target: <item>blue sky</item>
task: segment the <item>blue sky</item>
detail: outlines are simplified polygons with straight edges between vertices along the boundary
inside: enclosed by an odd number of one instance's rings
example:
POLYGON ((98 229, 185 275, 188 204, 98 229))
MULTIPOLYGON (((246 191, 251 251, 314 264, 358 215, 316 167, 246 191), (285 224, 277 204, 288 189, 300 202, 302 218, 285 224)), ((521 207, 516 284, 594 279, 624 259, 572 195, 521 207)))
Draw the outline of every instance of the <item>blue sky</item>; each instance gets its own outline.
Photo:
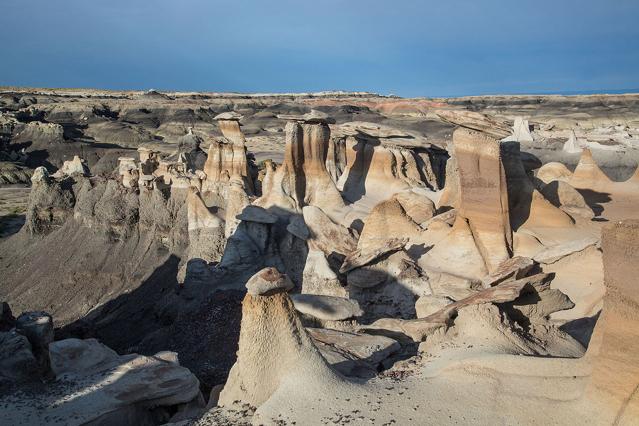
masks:
POLYGON ((339 90, 369 91, 406 96, 452 96, 497 93, 533 93, 639 89, 639 0, 508 0, 367 1, 353 0, 280 1, 276 0, 127 0, 0 0, 0 85, 51 87, 91 87, 111 89, 143 89, 260 92, 339 90))

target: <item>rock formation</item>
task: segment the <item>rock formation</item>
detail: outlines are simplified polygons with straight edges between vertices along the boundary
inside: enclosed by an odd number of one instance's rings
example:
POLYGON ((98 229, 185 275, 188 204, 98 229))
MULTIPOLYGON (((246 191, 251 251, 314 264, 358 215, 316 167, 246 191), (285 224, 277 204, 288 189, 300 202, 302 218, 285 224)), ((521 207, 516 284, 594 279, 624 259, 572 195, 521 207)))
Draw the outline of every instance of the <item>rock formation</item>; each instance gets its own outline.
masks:
POLYGON ((331 382, 341 382, 340 376, 330 368, 313 343, 296 314, 293 303, 285 291, 289 288, 287 278, 274 269, 264 269, 251 278, 247 284, 249 291, 243 300, 243 312, 237 361, 230 372, 228 381, 220 395, 219 405, 230 406, 237 401, 245 402, 255 407, 260 407, 282 386, 290 385, 299 380, 306 380, 304 393, 314 390, 320 385, 329 390, 331 382), (262 281, 269 281, 267 286, 262 281))
POLYGON ((639 298, 639 291, 635 281, 630 277, 636 277, 639 272, 637 260, 639 259, 639 222, 635 220, 626 220, 614 223, 605 227, 602 233, 602 244, 606 291, 602 313, 597 323, 588 354, 591 358, 593 365, 592 379, 588 392, 589 404, 595 404, 597 410, 601 410, 603 421, 618 424, 632 424, 639 416, 639 402, 636 389, 639 382, 639 363, 637 359, 639 298))
POLYGON ((530 126, 528 120, 521 117, 516 117, 513 126, 512 131, 512 135, 504 139, 504 141, 512 141, 522 143, 529 143, 533 142, 533 138, 530 130, 530 126))
POLYGON ((467 220, 475 242, 484 260, 488 272, 494 270, 500 263, 509 258, 512 250, 512 233, 510 225, 508 197, 508 192, 506 184, 506 176, 502 162, 499 142, 475 132, 462 129, 457 129, 452 137, 459 176, 460 200, 458 211, 460 215, 467 220))
POLYGON ((326 163, 330 134, 330 130, 325 118, 312 116, 306 117, 291 117, 286 126, 286 141, 284 163, 279 166, 275 172, 269 171, 264 179, 263 194, 255 203, 266 208, 277 206, 293 212, 299 212, 305 206, 309 205, 319 207, 330 215, 344 206, 342 198, 326 168, 326 163))

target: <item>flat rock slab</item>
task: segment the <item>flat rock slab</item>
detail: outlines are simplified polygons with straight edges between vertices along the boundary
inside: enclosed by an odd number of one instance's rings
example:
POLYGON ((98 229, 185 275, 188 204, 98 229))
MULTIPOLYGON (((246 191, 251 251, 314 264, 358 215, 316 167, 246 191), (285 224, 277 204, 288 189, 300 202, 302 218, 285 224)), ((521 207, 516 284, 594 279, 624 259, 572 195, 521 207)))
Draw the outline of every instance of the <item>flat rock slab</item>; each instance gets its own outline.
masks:
POLYGON ((440 327, 447 326, 456 312, 461 308, 472 305, 488 303, 503 303, 510 302, 519 297, 524 287, 548 275, 546 274, 537 274, 537 275, 519 280, 500 284, 496 286, 476 292, 472 295, 453 303, 448 304, 441 309, 423 318, 408 320, 393 318, 383 318, 361 329, 371 334, 380 334, 388 336, 407 337, 416 342, 422 341, 440 327))
MULTIPOLYGON (((80 368, 60 374, 56 381, 48 384, 38 391, 18 392, 0 397, 0 405, 6 408, 3 413, 3 421, 7 424, 53 424, 78 425, 95 422, 101 424, 146 424, 150 421, 149 410, 159 406, 172 406, 193 401, 200 395, 199 381, 188 369, 156 358, 132 354, 102 364, 106 369, 95 368, 97 364, 82 360, 82 364, 88 367, 84 376, 80 368)), ((53 364, 59 366, 72 366, 74 361, 64 357, 72 356, 81 357, 98 355, 101 347, 108 354, 99 357, 103 360, 112 358, 111 350, 93 340, 87 342, 77 339, 68 339, 52 343, 53 349, 51 353, 53 364)))
POLYGON ((598 245, 599 239, 595 237, 590 237, 579 240, 575 240, 562 244, 552 246, 535 255, 533 258, 537 262, 545 264, 552 264, 565 257, 575 253, 580 252, 592 246, 598 245))
POLYGON ((301 313, 321 320, 336 321, 344 320, 355 317, 361 316, 363 312, 356 301, 350 299, 331 296, 304 294, 290 295, 296 310, 301 313))
POLYGON ((258 206, 250 205, 244 208, 240 214, 236 216, 237 219, 245 221, 252 222, 270 224, 277 222, 277 217, 267 211, 263 208, 258 206))
POLYGON ((523 278, 531 272, 535 266, 535 262, 531 258, 519 256, 516 256, 503 262, 497 267, 497 269, 482 279, 482 283, 485 288, 493 286, 505 281, 523 278))
POLYGON ((359 375, 369 373, 375 373, 378 364, 400 349, 400 345, 396 340, 383 336, 345 332, 336 330, 319 328, 307 328, 307 331, 326 360, 341 373, 348 375, 359 375))
POLYGON ((394 252, 403 249, 408 242, 408 238, 394 238, 386 241, 377 248, 370 250, 364 250, 358 249, 347 255, 339 271, 339 272, 343 274, 355 269, 371 263, 388 253, 394 252))

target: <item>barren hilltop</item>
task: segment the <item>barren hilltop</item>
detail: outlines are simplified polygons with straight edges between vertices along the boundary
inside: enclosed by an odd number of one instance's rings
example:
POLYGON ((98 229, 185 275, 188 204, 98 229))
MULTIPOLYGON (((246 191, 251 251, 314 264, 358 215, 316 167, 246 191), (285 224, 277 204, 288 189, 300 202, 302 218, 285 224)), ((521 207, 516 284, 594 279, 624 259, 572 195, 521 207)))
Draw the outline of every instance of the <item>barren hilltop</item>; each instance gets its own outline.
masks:
POLYGON ((639 423, 639 114, 639 95, 536 96, 532 95, 410 99, 367 93, 342 92, 255 94, 69 89, 28 89, 4 87, 0 97, 0 424, 202 425, 235 424, 312 425, 335 424, 561 424, 630 425, 639 423))

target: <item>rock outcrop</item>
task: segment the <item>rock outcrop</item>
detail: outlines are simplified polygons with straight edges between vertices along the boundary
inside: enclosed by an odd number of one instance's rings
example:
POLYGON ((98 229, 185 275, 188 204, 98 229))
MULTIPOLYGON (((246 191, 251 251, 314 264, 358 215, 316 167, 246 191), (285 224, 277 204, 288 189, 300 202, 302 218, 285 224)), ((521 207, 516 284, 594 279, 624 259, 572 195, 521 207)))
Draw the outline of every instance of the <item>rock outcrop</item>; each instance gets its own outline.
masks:
POLYGON ((588 353, 593 365, 592 379, 588 393, 588 404, 594 404, 601 413, 605 413, 605 420, 618 424, 632 424, 639 416, 639 401, 636 389, 639 382, 639 334, 639 289, 635 278, 639 273, 639 222, 635 220, 624 220, 606 226, 602 232, 602 244, 606 293, 602 312, 592 337, 588 353))
POLYGON ((500 263, 509 258, 512 250, 512 233, 510 225, 508 195, 508 189, 506 185, 506 174, 502 162, 499 142, 479 133, 463 129, 457 129, 453 136, 453 147, 459 173, 459 185, 460 199, 458 214, 467 220, 475 242, 489 271, 493 271, 500 263))
POLYGON ((259 272, 259 278, 272 282, 267 292, 259 295, 248 293, 244 299, 238 356, 237 361, 231 370, 228 381, 220 395, 219 404, 230 407, 239 400, 258 408, 267 401, 283 386, 295 386, 294 383, 301 380, 306 384, 298 391, 305 393, 316 391, 318 386, 324 384, 326 389, 330 389, 330 384, 344 380, 330 368, 315 346, 296 314, 293 303, 285 291, 288 287, 286 278, 270 268, 259 272))
POLYGON ((291 117, 286 126, 286 140, 284 161, 275 172, 269 170, 264 180, 262 197, 254 203, 268 209, 276 206, 292 212, 300 212, 303 207, 308 205, 319 207, 331 216, 345 205, 340 193, 326 168, 326 162, 330 136, 330 130, 325 118, 307 118, 303 117, 291 117))
POLYGON ((67 339, 54 342, 50 345, 51 361, 57 381, 50 384, 42 390, 31 391, 29 395, 1 395, 0 402, 6 407, 13 407, 4 413, 4 419, 11 424, 26 422, 30 424, 40 424, 58 421, 71 425, 92 423, 130 425, 149 424, 169 421, 175 412, 187 406, 205 407, 200 393, 198 380, 186 368, 180 367, 174 356, 164 353, 149 357, 134 354, 121 356, 94 340, 67 339))

